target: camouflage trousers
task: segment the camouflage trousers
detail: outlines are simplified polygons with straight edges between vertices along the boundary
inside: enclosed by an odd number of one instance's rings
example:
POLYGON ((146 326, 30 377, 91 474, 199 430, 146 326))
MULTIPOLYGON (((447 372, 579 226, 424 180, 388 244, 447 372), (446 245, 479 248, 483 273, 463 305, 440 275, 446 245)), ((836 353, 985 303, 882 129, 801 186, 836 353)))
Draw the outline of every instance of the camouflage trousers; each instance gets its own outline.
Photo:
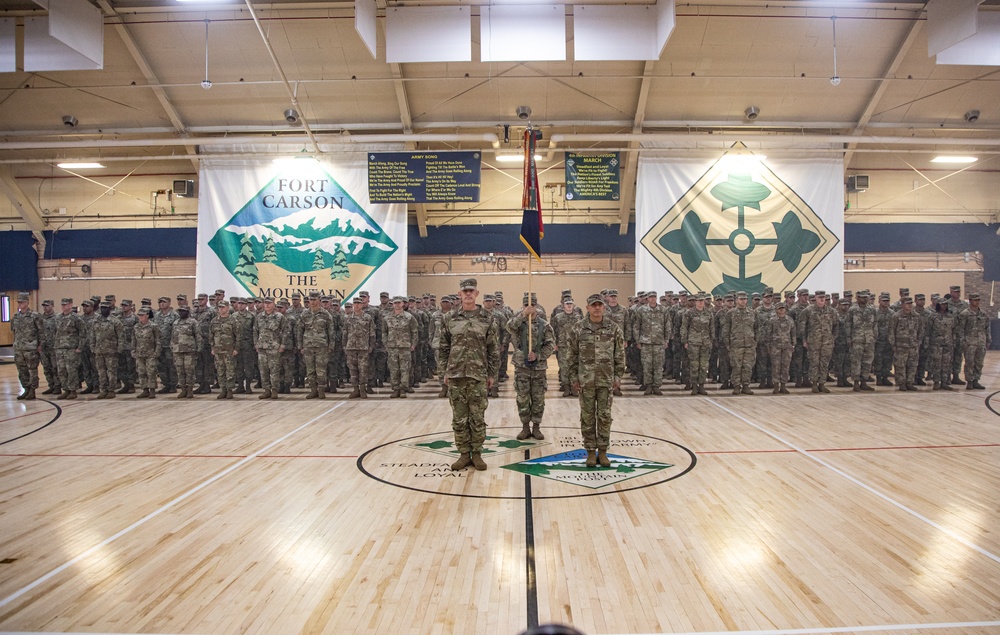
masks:
POLYGON ((919 381, 926 377, 930 356, 930 341, 925 339, 921 344, 917 359, 916 377, 919 381))
POLYGON ((134 386, 136 382, 136 367, 135 360, 132 355, 132 351, 126 351, 119 353, 118 374, 120 380, 127 386, 134 386))
POLYGON ((808 350, 808 378, 814 385, 818 383, 825 383, 829 369, 833 351, 833 340, 825 340, 827 341, 810 342, 808 350))
POLYGON ((175 387, 193 387, 196 381, 196 366, 197 352, 178 352, 173 354, 174 364, 176 375, 176 380, 175 387))
POLYGON ((643 384, 648 388, 660 388, 662 384, 662 373, 664 353, 664 349, 662 344, 644 344, 640 350, 643 384))
POLYGON ((157 386, 157 372, 158 358, 151 356, 140 356, 135 358, 137 373, 137 387, 141 389, 155 390, 157 386))
POLYGON ((891 346, 887 340, 883 341, 876 341, 874 350, 873 371, 877 378, 887 378, 891 372, 891 368, 893 360, 893 352, 891 346))
POLYGON ((471 378, 450 378, 448 382, 448 392, 449 400, 453 413, 452 427, 454 432, 456 449, 461 453, 474 452, 481 452, 485 441, 486 433, 485 412, 488 406, 486 382, 471 378))
POLYGON ((545 391, 547 387, 546 374, 545 369, 535 370, 515 366, 515 387, 517 408, 521 423, 525 425, 532 423, 540 424, 544 413, 545 403, 545 391))
MULTIPOLYGON (((327 369, 329 361, 330 352, 328 348, 322 347, 310 347, 305 349, 300 353, 306 368, 304 379, 306 387, 312 390, 320 388, 325 389, 327 382, 327 369)), ((286 378, 286 382, 290 380, 286 378)))
POLYGON ((708 372, 708 365, 711 349, 711 345, 708 341, 702 344, 694 343, 689 343, 687 348, 688 362, 690 377, 689 381, 693 385, 700 385, 706 383, 708 372))
POLYGON ((773 346, 769 348, 769 353, 772 377, 773 382, 779 384, 784 384, 789 382, 790 365, 793 349, 790 343, 784 347, 773 346))
POLYGON ((687 370, 686 363, 686 352, 679 338, 675 338, 671 340, 672 361, 673 363, 671 371, 676 380, 681 381, 686 381, 685 371, 687 370))
POLYGON ((217 381, 220 389, 230 390, 234 390, 235 384, 236 356, 233 355, 231 351, 226 351, 215 356, 214 368, 216 373, 217 381))
POLYGON ((62 389, 68 391, 78 391, 80 388, 80 377, 79 373, 80 365, 80 353, 73 349, 55 349, 56 360, 59 382, 58 382, 62 389))
POLYGON ((752 381, 752 377, 756 355, 756 346, 748 346, 746 347, 735 347, 730 349, 730 358, 732 367, 731 374, 733 385, 748 385, 752 381))
POLYGON ((848 349, 846 343, 835 343, 832 360, 832 371, 835 377, 845 382, 850 375, 851 361, 848 349))
MULTIPOLYGON (((281 366, 280 361, 281 353, 276 349, 264 349, 257 352, 258 367, 262 386, 265 391, 277 390, 281 382, 281 366)), ((246 380, 249 381, 251 376, 247 375, 246 380)))
POLYGON ((790 380, 799 383, 808 379, 810 362, 807 350, 803 346, 802 340, 797 339, 794 348, 790 365, 790 380))
POLYGON ((954 346, 950 343, 945 345, 937 345, 933 346, 930 352, 929 371, 929 377, 935 384, 950 384, 952 376, 951 370, 954 346))
POLYGON ((568 348, 561 345, 556 352, 556 356, 558 365, 558 374, 560 387, 566 388, 570 386, 571 382, 569 376, 569 367, 567 358, 568 354, 568 348))
POLYGON ((965 352, 965 348, 957 337, 953 347, 953 352, 951 372, 952 372, 953 376, 957 377, 961 371, 963 355, 965 352))
POLYGON ((727 346, 719 346, 719 361, 718 365, 719 379, 720 383, 724 384, 732 381, 732 372, 731 355, 727 346))
POLYGON ((893 350, 893 357, 894 373, 897 385, 904 385, 913 384, 916 373, 916 367, 918 352, 918 345, 914 344, 905 344, 897 343, 897 345, 893 350))
POLYGON ((88 387, 96 388, 98 384, 97 374, 92 352, 88 346, 81 347, 80 360, 80 373, 81 379, 87 383, 88 387))
POLYGON ((348 350, 346 353, 350 376, 350 380, 353 386, 366 386, 369 381, 369 369, 370 355, 367 351, 359 350, 348 350))
POLYGON ((327 371, 327 376, 329 381, 339 381, 342 376, 342 368, 344 365, 344 352, 341 346, 337 344, 329 357, 327 371))
POLYGON ((767 345, 762 342, 757 345, 756 356, 756 377, 759 382, 763 384, 771 383, 773 381, 771 360, 768 351, 767 345))
MULTIPOLYGON (((279 375, 281 379, 279 386, 286 385, 290 388, 296 385, 296 367, 297 353, 293 350, 287 350, 279 354, 279 367, 280 365, 279 375)), ((323 383, 325 386, 325 378, 323 383)))
MULTIPOLYGON (((580 395, 581 417, 581 434, 583 438, 585 449, 590 450, 605 449, 609 448, 612 419, 612 391, 610 387, 590 385, 581 386, 580 395)), ((707 373, 707 351, 706 349, 705 361, 707 373)))
POLYGON ((99 387, 101 392, 111 392, 117 390, 119 357, 117 353, 112 353, 108 354, 95 354, 95 359, 98 376, 99 387))
POLYGON ((849 350, 850 364, 850 374, 855 381, 866 381, 872 370, 872 366, 874 357, 874 342, 861 340, 852 342, 849 350))
POLYGON ((198 352, 196 371, 197 383, 201 386, 210 386, 215 380, 216 373, 214 357, 210 349, 204 349, 198 352))
POLYGON ((14 354, 15 363, 18 373, 18 378, 23 388, 37 388, 39 384, 38 368, 39 364, 39 353, 35 350, 16 350, 14 354))
POLYGON ((257 367, 258 353, 252 348, 240 347, 236 359, 235 377, 237 386, 242 385, 249 381, 253 381, 257 373, 257 367))
POLYGON ((59 380, 54 348, 50 346, 43 346, 40 356, 40 362, 43 368, 44 374, 48 387, 53 388, 59 388, 61 385, 59 380))
POLYGON ((978 381, 981 377, 985 358, 985 350, 986 352, 985 342, 972 344, 965 347, 965 366, 964 373, 966 382, 978 381))
MULTIPOLYGON (((506 340, 501 342, 501 346, 498 370, 498 376, 508 376, 508 368, 510 353, 510 338, 506 338, 506 340)), ((503 332, 503 328, 499 329, 503 332)))
POLYGON ((175 389, 178 385, 178 376, 172 351, 165 347, 161 349, 157 368, 159 376, 165 388, 175 389))
POLYGON ((410 386, 411 360, 411 352, 409 348, 391 347, 387 349, 388 359, 388 366, 390 374, 390 385, 393 390, 404 390, 410 386))

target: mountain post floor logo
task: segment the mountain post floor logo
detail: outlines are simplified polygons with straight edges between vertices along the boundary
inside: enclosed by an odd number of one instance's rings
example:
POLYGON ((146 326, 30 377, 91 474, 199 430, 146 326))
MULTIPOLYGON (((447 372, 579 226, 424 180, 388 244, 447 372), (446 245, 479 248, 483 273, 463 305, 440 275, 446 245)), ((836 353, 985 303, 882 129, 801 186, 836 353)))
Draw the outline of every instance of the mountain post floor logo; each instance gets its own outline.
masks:
POLYGON ((840 241, 807 203, 762 162, 739 164, 721 159, 709 169, 650 229, 640 242, 657 261, 689 291, 708 291, 717 295, 735 291, 762 292, 769 286, 778 291, 797 288, 840 241))
POLYGON ((285 297, 294 289, 307 292, 314 290, 347 299, 399 249, 392 239, 344 189, 318 164, 292 166, 278 174, 243 206, 213 237, 208 244, 225 266, 251 295, 285 297))
POLYGON ((673 464, 665 463, 608 453, 612 466, 608 468, 588 468, 586 464, 587 452, 583 448, 502 466, 505 469, 534 476, 595 489, 673 467, 673 464))

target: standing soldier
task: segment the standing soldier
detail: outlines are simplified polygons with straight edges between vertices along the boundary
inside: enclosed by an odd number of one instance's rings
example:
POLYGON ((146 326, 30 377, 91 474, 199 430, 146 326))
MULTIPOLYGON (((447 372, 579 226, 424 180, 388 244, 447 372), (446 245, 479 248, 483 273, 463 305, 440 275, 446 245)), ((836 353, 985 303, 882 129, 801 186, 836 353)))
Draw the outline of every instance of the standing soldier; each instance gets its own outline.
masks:
POLYGON ((573 388, 580 394, 581 421, 581 433, 587 453, 586 467, 596 467, 599 462, 602 467, 611 467, 607 451, 610 444, 610 434, 612 423, 612 391, 619 386, 625 371, 624 336, 617 324, 604 316, 605 304, 600 294, 593 294, 587 300, 587 316, 577 322, 572 332, 567 359, 573 388))
MULTIPOLYGON (((960 378, 960 374, 964 352, 963 344, 961 340, 961 332, 956 338, 952 359, 952 377, 951 384, 956 385, 967 385, 960 378)), ((958 317, 965 310, 969 308, 969 303, 962 300, 960 294, 961 288, 958 284, 950 287, 950 293, 947 299, 949 312, 958 317)))
POLYGON ((324 399, 328 381, 327 376, 327 368, 330 354, 334 346, 335 339, 334 322, 332 315, 321 306, 321 298, 319 292, 309 292, 309 307, 298 315, 296 342, 306 366, 305 384, 309 389, 306 399, 324 399))
POLYGON ((295 315, 288 313, 290 302, 285 298, 280 298, 275 303, 276 311, 284 316, 287 327, 287 336, 284 343, 285 349, 279 356, 279 373, 280 381, 277 389, 280 394, 291 394, 291 388, 297 386, 296 379, 296 360, 301 348, 298 330, 298 321, 295 315))
POLYGON ((257 359, 257 353, 254 342, 254 331, 255 315, 248 310, 248 298, 236 298, 236 312, 234 316, 240 324, 241 339, 239 349, 241 353, 237 356, 235 373, 236 383, 234 394, 252 394, 252 384, 256 375, 257 359))
POLYGON ((54 304, 52 300, 47 299, 42 302, 43 310, 41 316, 45 325, 44 336, 40 358, 47 384, 47 389, 41 393, 46 395, 62 393, 55 356, 55 350, 54 346, 57 315, 54 311, 54 304))
POLYGON ((377 341, 374 317, 363 310, 363 300, 361 296, 356 296, 353 300, 353 312, 345 318, 342 340, 348 364, 353 390, 348 399, 354 399, 359 398, 366 399, 371 356, 375 349, 377 341))
POLYGON ((80 317, 72 311, 73 302, 72 298, 62 298, 61 303, 61 312, 56 321, 54 344, 59 383, 64 391, 55 399, 76 399, 80 386, 80 356, 86 332, 86 328, 80 317))
POLYGON ((833 370, 836 377, 838 387, 850 387, 851 385, 848 381, 851 363, 847 330, 847 323, 851 301, 846 297, 838 301, 837 316, 838 320, 833 353, 833 370))
POLYGON ((208 394, 212 392, 211 387, 215 373, 210 333, 211 323, 217 312, 208 306, 208 294, 202 293, 197 296, 192 316, 198 324, 202 335, 202 345, 197 355, 196 368, 197 381, 199 385, 196 394, 208 394))
POLYGON ((280 356, 286 349, 286 344, 289 340, 288 325, 283 315, 275 310, 274 299, 269 296, 263 298, 263 311, 256 315, 253 324, 253 339, 258 358, 258 364, 263 392, 257 399, 278 399, 279 387, 281 381, 280 368, 280 356))
POLYGON ((224 299, 217 301, 215 314, 210 323, 209 334, 209 348, 215 357, 215 367, 221 392, 217 399, 232 399, 234 395, 236 358, 239 354, 239 349, 241 337, 241 325, 238 319, 231 316, 229 302, 224 299))
POLYGON ((156 398, 157 367, 160 356, 160 350, 162 339, 158 324, 151 320, 152 308, 144 306, 138 311, 138 320, 133 329, 132 355, 135 359, 139 386, 142 390, 136 399, 156 398))
MULTIPOLYGON (((735 295, 730 292, 724 296, 723 307, 714 314, 713 334, 718 342, 719 359, 718 364, 720 390, 733 389, 731 355, 724 334, 724 326, 729 312, 733 311, 735 304, 735 295)), ((739 390, 738 384, 734 389, 739 390)))
POLYGON ((965 357, 965 379, 968 390, 985 388, 980 382, 986 351, 991 343, 990 321, 988 315, 980 307, 980 294, 969 294, 969 307, 960 313, 957 326, 958 336, 962 341, 965 357))
MULTIPOLYGON (((376 307, 370 306, 370 294, 366 291, 361 291, 358 295, 362 302, 360 309, 372 317, 375 342, 368 355, 368 365, 365 373, 366 381, 365 389, 368 394, 373 393, 373 388, 377 385, 381 386, 384 382, 383 378, 388 376, 387 355, 384 344, 381 339, 382 333, 382 311, 376 307)), ((360 308, 355 305, 355 309, 360 308)))
POLYGON ((943 390, 952 391, 951 382, 952 359, 954 348, 954 342, 957 336, 958 317, 948 310, 948 300, 946 296, 937 300, 935 307, 936 311, 930 321, 930 329, 931 333, 930 342, 931 351, 930 356, 930 378, 933 382, 933 390, 943 390))
POLYGON ((450 467, 454 472, 472 465, 479 471, 488 469, 481 456, 486 434, 485 411, 488 406, 487 393, 493 386, 499 367, 499 339, 496 322, 492 314, 476 302, 479 293, 476 278, 467 278, 460 281, 461 303, 457 309, 444 316, 440 346, 439 373, 444 376, 453 413, 452 424, 456 447, 461 457, 450 467))
POLYGON ((392 311, 383 317, 383 330, 382 339, 385 344, 388 356, 388 366, 390 373, 390 383, 392 390, 390 398, 405 398, 410 381, 411 363, 411 354, 416 352, 419 333, 417 320, 414 316, 403 309, 406 299, 401 296, 397 296, 391 299, 392 311))
POLYGON ((918 391, 914 384, 917 359, 920 344, 923 338, 923 318, 913 310, 913 299, 907 296, 900 299, 900 310, 892 315, 889 322, 889 342, 894 354, 893 362, 898 389, 902 391, 918 391))
MULTIPOLYGON (((557 358, 560 389, 563 397, 577 396, 572 391, 567 359, 568 350, 567 346, 573 329, 579 318, 574 310, 574 302, 572 297, 564 297, 561 308, 554 316, 551 324, 555 339, 555 350, 557 358)), ((618 311, 619 316, 623 316, 624 311, 618 311)), ((608 318, 614 319, 608 314, 608 318)))
POLYGON ((748 295, 744 290, 736 293, 736 307, 728 312, 723 323, 723 339, 729 352, 732 368, 731 372, 734 395, 742 394, 753 395, 750 385, 754 368, 757 349, 758 332, 757 315, 755 311, 748 306, 748 295))
POLYGON ((830 364, 838 319, 834 310, 826 304, 827 297, 824 291, 816 291, 815 304, 802 311, 796 323, 798 334, 808 355, 808 371, 813 393, 830 393, 825 383, 830 364))
POLYGON ((90 330, 90 346, 95 358, 99 379, 100 392, 97 399, 109 399, 115 397, 118 379, 118 368, 119 354, 125 350, 125 342, 124 327, 118 318, 111 315, 112 308, 110 302, 106 301, 100 304, 100 316, 92 322, 90 330))
POLYGON ((503 346, 505 341, 509 342, 509 337, 502 325, 502 315, 495 307, 495 296, 491 294, 486 294, 483 299, 482 308, 491 315, 497 327, 498 337, 498 363, 492 385, 487 391, 487 397, 492 398, 499 397, 499 378, 500 370, 499 363, 503 361, 504 353, 503 346))
POLYGON ((683 324, 683 316, 687 306, 687 290, 681 290, 676 297, 677 302, 671 306, 673 331, 671 335, 671 356, 672 360, 671 373, 675 380, 679 384, 687 384, 687 379, 684 374, 686 354, 681 337, 681 331, 683 324))
POLYGON ((647 292, 647 306, 640 308, 636 314, 635 335, 637 346, 641 356, 641 365, 643 372, 644 395, 662 395, 661 389, 664 352, 665 347, 669 345, 669 338, 672 331, 672 325, 669 314, 657 303, 657 295, 655 291, 647 292))
MULTIPOLYGON (((758 341, 756 368, 756 374, 760 383, 759 389, 773 388, 773 380, 767 344, 761 337, 758 341)), ((758 334, 762 332, 764 323, 768 321, 775 311, 773 303, 775 296, 772 288, 768 287, 764 291, 762 304, 756 309, 758 334)))
POLYGON ((138 319, 134 312, 134 303, 129 299, 123 299, 121 305, 121 314, 119 318, 123 326, 124 338, 124 350, 119 356, 118 375, 123 385, 117 394, 131 394, 135 392, 136 374, 135 360, 132 354, 133 350, 133 331, 138 319))
POLYGON ((202 336, 200 326, 190 315, 190 308, 186 306, 179 306, 177 310, 178 318, 171 328, 171 346, 177 377, 178 386, 181 389, 177 399, 194 397, 193 388, 196 378, 196 359, 202 344, 202 336))
MULTIPOLYGON (((453 304, 453 299, 451 295, 446 295, 441 298, 441 307, 439 311, 434 314, 434 335, 431 344, 435 354, 435 358, 436 368, 440 368, 440 345, 443 321, 445 315, 451 312, 453 304)), ((439 372, 435 372, 437 373, 440 388, 437 398, 446 398, 448 391, 443 375, 439 372)))
MULTIPOLYGON (((294 387, 301 388, 305 387, 306 370, 305 361, 302 356, 299 345, 292 350, 293 360, 291 365, 292 369, 293 379, 290 387, 294 387)), ((306 308, 302 302, 302 294, 298 291, 293 291, 291 295, 291 306, 287 308, 284 312, 286 319, 293 319, 292 324, 297 325, 299 316, 306 308)), ((291 330, 295 331, 295 327, 291 330)))
POLYGON ((46 335, 45 322, 41 315, 29 309, 29 302, 30 294, 26 292, 19 292, 17 299, 18 309, 11 321, 11 326, 14 336, 14 345, 15 363, 23 392, 16 399, 21 400, 32 400, 36 398, 35 392, 39 384, 38 371, 40 355, 46 335))
POLYGON ((699 293, 694 296, 694 307, 686 311, 683 315, 683 322, 681 330, 681 337, 688 359, 688 379, 691 386, 691 395, 707 395, 704 385, 707 379, 709 357, 714 340, 714 334, 712 330, 713 313, 706 308, 707 294, 699 293))
POLYGON ((330 313, 333 333, 333 340, 331 344, 331 351, 328 363, 327 377, 328 383, 327 392, 336 393, 342 384, 341 373, 344 363, 344 354, 342 338, 344 318, 344 314, 341 308, 341 303, 339 298, 331 296, 322 296, 321 305, 330 313))
POLYGON ((518 441, 532 437, 537 440, 545 439, 540 427, 544 412, 545 400, 547 360, 555 349, 555 337, 552 328, 537 311, 536 300, 532 292, 529 303, 529 295, 525 292, 522 312, 513 316, 505 325, 514 345, 513 360, 515 371, 515 393, 519 417, 522 424, 522 430, 517 436, 518 441), (529 347, 529 329, 531 334, 529 347))
POLYGON ((771 358, 771 368, 774 386, 772 394, 790 394, 785 385, 789 378, 789 370, 791 358, 795 346, 796 336, 795 322, 787 313, 787 304, 779 301, 775 306, 774 314, 769 317, 765 323, 762 339, 767 342, 768 352, 771 358))
POLYGON ((868 304, 869 296, 867 292, 862 291, 857 294, 857 304, 849 309, 845 323, 846 335, 849 348, 851 363, 850 373, 853 379, 853 391, 875 391, 867 382, 872 368, 876 337, 876 310, 868 304))
POLYGON ((158 298, 158 305, 159 309, 153 317, 153 321, 157 324, 162 338, 158 366, 158 373, 163 386, 158 392, 160 394, 177 393, 177 376, 171 343, 172 339, 172 328, 178 317, 178 313, 170 309, 170 298, 165 296, 158 298))
POLYGON ((879 305, 875 312, 875 331, 876 335, 873 368, 876 378, 876 385, 883 386, 891 386, 892 382, 887 378, 891 372, 893 353, 889 337, 889 323, 893 314, 889 306, 890 298, 888 293, 881 293, 879 297, 879 305))
POLYGON ((809 362, 808 353, 803 345, 801 334, 803 330, 799 327, 800 315, 810 306, 808 289, 802 288, 797 291, 797 302, 788 309, 788 314, 796 323, 796 343, 790 366, 790 381, 794 381, 796 387, 811 387, 812 385, 809 380, 809 362))
POLYGON ((914 383, 917 386, 926 386, 925 378, 930 355, 931 321, 935 312, 926 306, 926 298, 925 294, 916 294, 914 297, 914 312, 921 317, 923 326, 923 338, 920 344, 919 352, 917 357, 916 376, 914 383))
MULTIPOLYGON (((499 354, 498 380, 507 380, 509 376, 507 371, 508 367, 510 352, 510 345, 512 341, 511 335, 506 329, 506 324, 514 315, 513 311, 505 305, 502 291, 494 292, 496 315, 498 320, 499 354)), ((493 396, 498 397, 498 388, 495 384, 493 396)), ((540 315, 544 317, 545 313, 543 307, 539 307, 540 315)))
POLYGON ((80 371, 82 380, 86 382, 87 387, 79 394, 90 394, 97 390, 99 383, 95 364, 90 346, 90 331, 91 325, 96 318, 95 311, 95 304, 93 299, 86 299, 81 304, 82 313, 81 318, 85 330, 83 334, 80 357, 81 367, 80 371))

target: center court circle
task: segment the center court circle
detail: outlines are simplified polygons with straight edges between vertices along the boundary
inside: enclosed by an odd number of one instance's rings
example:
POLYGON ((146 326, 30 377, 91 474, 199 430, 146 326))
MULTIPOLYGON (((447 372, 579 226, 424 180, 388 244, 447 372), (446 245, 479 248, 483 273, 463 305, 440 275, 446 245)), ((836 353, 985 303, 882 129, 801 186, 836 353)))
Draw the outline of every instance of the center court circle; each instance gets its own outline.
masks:
MULTIPOLYGON (((450 466, 458 454, 449 454, 453 431, 431 433, 396 439, 371 448, 359 456, 356 467, 365 475, 383 484, 417 492, 454 497, 507 500, 524 500, 524 478, 532 478, 533 489, 548 488, 567 492, 559 495, 531 495, 531 501, 614 495, 664 484, 685 475, 697 466, 697 458, 693 451, 675 442, 649 435, 613 430, 608 455, 633 457, 634 452, 645 455, 648 460, 667 462, 671 465, 662 475, 638 477, 636 481, 654 479, 634 486, 604 491, 593 491, 574 485, 526 476, 502 466, 525 461, 525 451, 513 437, 521 428, 490 427, 487 432, 487 446, 492 445, 497 450, 489 455, 483 450, 490 469, 478 473, 471 467, 459 472, 451 472, 450 466), (437 489, 428 488, 425 483, 439 484, 437 489)), ((581 449, 582 445, 578 427, 543 427, 547 439, 539 442, 525 441, 531 444, 531 460, 581 449)), ((615 459, 608 473, 615 472, 615 459)))

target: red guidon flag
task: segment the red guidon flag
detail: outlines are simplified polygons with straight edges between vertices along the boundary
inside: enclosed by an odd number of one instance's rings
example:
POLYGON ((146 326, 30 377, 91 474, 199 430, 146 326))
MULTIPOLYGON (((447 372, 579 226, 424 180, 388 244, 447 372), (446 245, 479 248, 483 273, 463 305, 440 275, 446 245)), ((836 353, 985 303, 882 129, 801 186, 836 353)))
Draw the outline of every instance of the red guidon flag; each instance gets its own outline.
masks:
POLYGON ((522 205, 523 213, 520 239, 531 254, 541 262, 541 253, 540 242, 544 235, 540 193, 535 156, 536 139, 534 130, 528 128, 524 134, 524 141, 523 145, 525 153, 523 177, 523 190, 522 205))

